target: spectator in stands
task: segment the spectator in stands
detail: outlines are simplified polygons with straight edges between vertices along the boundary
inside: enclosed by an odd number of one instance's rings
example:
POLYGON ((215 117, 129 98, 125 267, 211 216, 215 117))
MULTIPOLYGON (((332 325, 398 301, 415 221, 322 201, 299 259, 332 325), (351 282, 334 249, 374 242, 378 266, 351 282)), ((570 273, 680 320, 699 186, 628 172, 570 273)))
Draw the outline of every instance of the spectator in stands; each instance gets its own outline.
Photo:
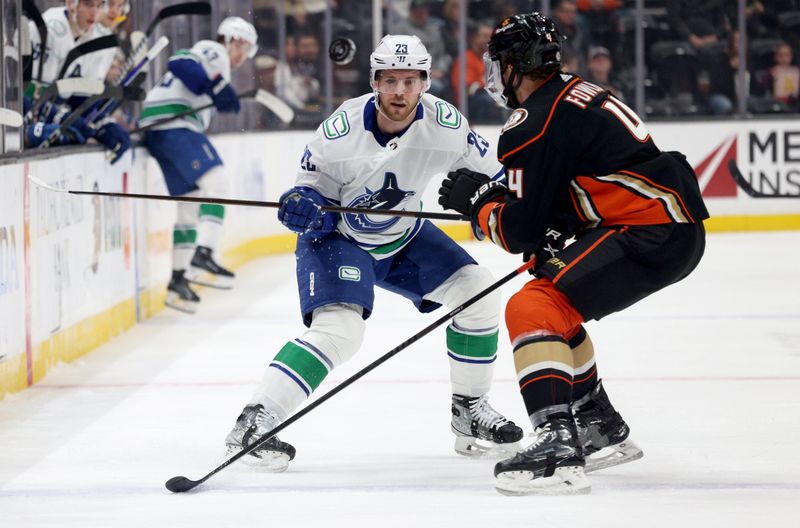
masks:
POLYGON ((620 0, 577 0, 577 6, 584 23, 584 27, 587 33, 588 43, 593 46, 602 46, 617 53, 621 30, 618 10, 620 6, 620 0))
POLYGON ((283 99, 291 106, 298 110, 304 110, 315 111, 310 107, 320 103, 321 86, 319 81, 316 77, 316 61, 319 55, 319 44, 314 35, 304 35, 298 38, 291 36, 287 36, 285 49, 287 64, 280 62, 276 64, 275 79, 276 94, 283 99), (301 41, 303 49, 302 58, 299 50, 301 41))
POLYGON ((459 35, 460 13, 460 0, 446 0, 442 8, 442 14, 445 24, 442 28, 441 32, 443 41, 445 46, 445 51, 451 58, 455 58, 459 53, 459 35))
POLYGON ((452 58, 445 51, 445 46, 440 26, 430 18, 430 0, 412 0, 409 9, 409 19, 398 22, 393 30, 395 34, 417 35, 433 58, 431 73, 431 85, 429 92, 438 97, 445 98, 448 92, 447 76, 452 58))
POLYGON ((610 52, 607 48, 599 46, 594 46, 589 49, 587 60, 587 73, 585 79, 611 92, 619 99, 624 102, 626 98, 621 89, 621 82, 612 74, 613 68, 613 63, 610 52))
MULTIPOLYGON (((737 31, 732 31, 727 40, 726 52, 709 58, 706 63, 707 69, 698 76, 698 91, 701 103, 705 104, 706 112, 715 115, 722 115, 731 114, 734 110, 735 104, 738 99, 738 90, 737 79, 739 64, 739 40, 737 31)), ((749 72, 745 72, 747 76, 749 82, 749 72)))
POLYGON ((679 37, 686 40, 696 49, 700 49, 710 44, 715 43, 728 36, 730 28, 730 22, 726 13, 725 0, 667 0, 667 11, 670 27, 677 33, 679 37))
MULTIPOLYGON (((467 89, 469 117, 471 122, 480 122, 499 115, 499 108, 483 88, 485 84, 483 55, 486 50, 493 30, 492 26, 485 23, 479 23, 471 26, 468 36, 468 47, 465 54, 465 82, 467 89)), ((451 84, 456 104, 461 106, 459 86, 461 56, 452 63, 451 74, 451 84)))
POLYGON ((768 70, 765 80, 767 91, 771 94, 773 98, 789 106, 794 110, 800 108, 798 101, 800 98, 800 68, 792 64, 793 60, 793 49, 786 43, 781 43, 776 49, 774 58, 775 62, 774 66, 768 70))
POLYGON ((578 23, 578 10, 576 0, 560 0, 553 10, 553 19, 562 35, 567 38, 562 44, 562 53, 574 55, 578 57, 581 68, 584 65, 583 58, 586 54, 587 48, 587 40, 586 36, 578 23))

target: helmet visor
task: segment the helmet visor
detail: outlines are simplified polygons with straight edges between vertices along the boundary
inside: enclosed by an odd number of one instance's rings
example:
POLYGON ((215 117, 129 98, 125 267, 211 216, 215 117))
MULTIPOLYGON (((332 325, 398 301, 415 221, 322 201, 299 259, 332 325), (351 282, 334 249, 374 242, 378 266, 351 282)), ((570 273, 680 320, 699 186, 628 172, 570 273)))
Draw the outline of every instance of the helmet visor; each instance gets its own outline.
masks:
POLYGON ((487 51, 483 55, 485 71, 485 90, 497 104, 503 107, 507 107, 507 99, 504 93, 504 86, 502 76, 502 68, 500 60, 493 60, 487 51))
POLYGON ((426 83, 421 77, 421 75, 411 75, 403 74, 397 75, 384 71, 373 80, 373 88, 378 92, 382 94, 418 94, 424 91, 426 87, 426 83))

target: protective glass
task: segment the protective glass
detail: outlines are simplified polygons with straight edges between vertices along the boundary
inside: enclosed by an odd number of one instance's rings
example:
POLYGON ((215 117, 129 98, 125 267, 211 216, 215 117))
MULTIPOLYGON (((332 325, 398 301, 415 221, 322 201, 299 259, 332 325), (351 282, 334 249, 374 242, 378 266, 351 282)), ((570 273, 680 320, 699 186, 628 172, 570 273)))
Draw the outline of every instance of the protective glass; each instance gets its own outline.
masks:
POLYGON ((487 51, 483 55, 485 71, 485 84, 484 88, 486 91, 497 104, 503 107, 507 107, 507 97, 503 94, 504 86, 502 76, 502 67, 499 60, 493 60, 487 51))

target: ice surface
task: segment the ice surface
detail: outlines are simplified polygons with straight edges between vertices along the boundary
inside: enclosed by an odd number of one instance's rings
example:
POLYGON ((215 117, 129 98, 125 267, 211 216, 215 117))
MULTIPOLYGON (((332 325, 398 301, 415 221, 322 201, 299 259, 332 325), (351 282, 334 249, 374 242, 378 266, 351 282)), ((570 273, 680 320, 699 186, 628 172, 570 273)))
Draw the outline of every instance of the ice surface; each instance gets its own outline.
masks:
MULTIPOLYGON (((173 475, 198 479, 223 460, 224 438, 274 353, 301 330, 292 256, 274 257, 251 263, 239 271, 235 291, 203 290, 201 307, 195 317, 166 311, 75 363, 60 366, 39 385, 0 401, 0 527, 219 527, 223 526, 308 527, 574 527, 799 526, 800 458, 796 455, 800 433, 800 233, 712 234, 704 261, 691 277, 624 312, 588 326, 598 353, 598 366, 610 394, 646 455, 643 460, 590 475, 592 495, 580 497, 503 497, 493 490, 492 461, 464 459, 453 453, 449 421, 450 395, 443 329, 432 333, 288 428, 280 437, 296 446, 299 455, 285 474, 263 474, 235 464, 192 493, 173 495, 162 486, 173 475)), ((323 392, 424 327, 441 314, 418 315, 407 301, 380 290, 361 352, 321 386, 323 392)), ((516 383, 507 336, 502 332, 492 404, 530 431, 516 383)), ((468 249, 500 277, 516 267, 520 260, 488 244, 469 244, 468 249)), ((503 289, 506 298, 524 283, 519 277, 503 289)))

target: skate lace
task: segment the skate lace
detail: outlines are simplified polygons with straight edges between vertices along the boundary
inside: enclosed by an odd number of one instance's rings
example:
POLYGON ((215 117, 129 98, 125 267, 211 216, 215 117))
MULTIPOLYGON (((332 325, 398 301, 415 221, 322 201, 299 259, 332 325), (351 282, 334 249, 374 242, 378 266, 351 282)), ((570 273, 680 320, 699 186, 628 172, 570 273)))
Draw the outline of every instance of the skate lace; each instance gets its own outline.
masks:
POLYGON ((534 450, 546 442, 550 440, 552 435, 547 433, 552 433, 552 426, 548 423, 541 427, 536 429, 536 435, 537 435, 532 444, 530 444, 524 451, 529 451, 534 450))
POLYGON ((471 402, 470 409, 473 419, 477 421, 478 424, 488 428, 499 428, 508 423, 508 420, 489 405, 487 395, 483 395, 473 402, 471 402))

